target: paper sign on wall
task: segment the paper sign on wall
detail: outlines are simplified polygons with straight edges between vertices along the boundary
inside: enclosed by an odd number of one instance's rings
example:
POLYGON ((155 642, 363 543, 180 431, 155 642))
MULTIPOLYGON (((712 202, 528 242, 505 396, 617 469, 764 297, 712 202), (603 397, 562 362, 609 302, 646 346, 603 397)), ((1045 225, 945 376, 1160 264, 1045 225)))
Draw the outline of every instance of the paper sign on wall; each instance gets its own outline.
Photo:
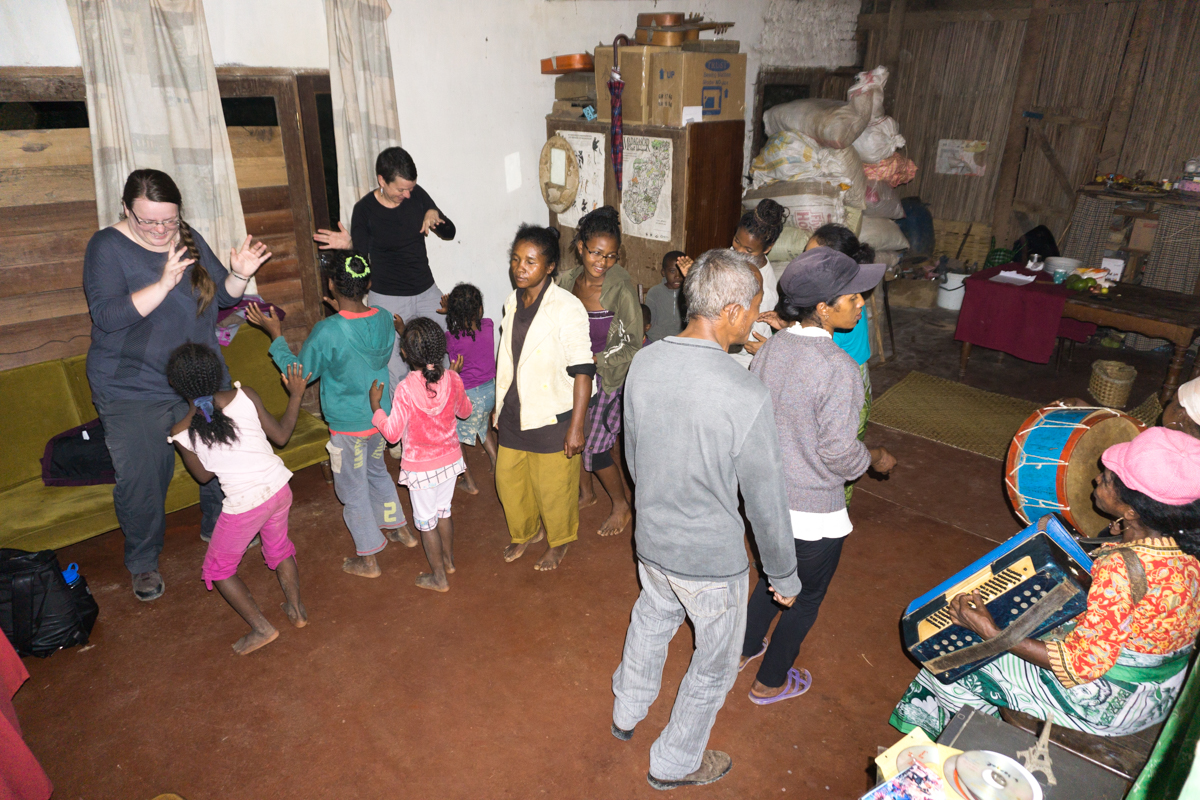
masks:
POLYGON ((988 142, 977 140, 957 140, 941 139, 938 144, 935 166, 935 172, 939 174, 981 176, 985 175, 985 161, 988 142))
POLYGON ((596 133, 558 130, 556 133, 570 144, 575 154, 579 168, 579 184, 575 200, 570 208, 556 216, 560 224, 570 227, 577 227, 581 217, 594 209, 603 205, 604 183, 607 153, 604 134, 596 133))
POLYGON ((673 145, 670 139, 625 135, 621 213, 622 231, 624 235, 662 241, 671 240, 671 206, 673 145))

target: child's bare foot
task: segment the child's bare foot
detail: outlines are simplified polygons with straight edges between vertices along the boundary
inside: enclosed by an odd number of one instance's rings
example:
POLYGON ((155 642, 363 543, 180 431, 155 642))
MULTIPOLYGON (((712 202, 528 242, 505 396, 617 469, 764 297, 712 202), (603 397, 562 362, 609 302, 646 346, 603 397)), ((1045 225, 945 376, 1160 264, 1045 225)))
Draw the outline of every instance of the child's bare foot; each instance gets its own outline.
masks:
POLYGON ((375 554, 364 556, 349 557, 344 560, 342 569, 349 574, 369 578, 378 578, 381 574, 381 570, 378 565, 375 554))
POLYGON ((614 508, 609 516, 598 530, 598 536, 605 537, 612 536, 620 533, 630 524, 632 517, 630 507, 626 504, 614 508))
POLYGON ((298 603, 296 607, 293 607, 287 603, 282 603, 280 608, 284 611, 292 625, 297 628, 304 628, 308 623, 306 610, 302 603, 298 603))
POLYGON ((415 547, 419 541, 410 531, 406 523, 399 528, 381 529, 386 539, 393 542, 398 542, 409 548, 415 547))
POLYGON ((447 555, 443 552, 443 562, 445 574, 454 574, 456 571, 454 564, 452 555, 447 555))
POLYGON ((505 547, 503 554, 504 559, 508 564, 518 559, 522 556, 529 545, 536 543, 542 540, 544 536, 544 527, 540 527, 537 534, 531 539, 522 543, 512 543, 505 547))
POLYGON ((261 631, 255 630, 247 634, 232 645, 234 652, 239 655, 246 655, 274 641, 279 635, 278 630, 270 626, 269 630, 261 631))
POLYGON ((480 492, 471 475, 469 469, 460 474, 457 481, 457 488, 461 489, 466 493, 470 495, 476 495, 480 492))
POLYGON ((414 583, 420 588, 427 589, 439 592, 448 592, 449 588, 448 581, 443 578, 439 580, 437 576, 429 573, 421 573, 414 583))
POLYGON ((567 551, 569 544, 565 544, 557 547, 548 548, 544 555, 534 566, 535 570, 540 571, 550 571, 556 569, 567 551))

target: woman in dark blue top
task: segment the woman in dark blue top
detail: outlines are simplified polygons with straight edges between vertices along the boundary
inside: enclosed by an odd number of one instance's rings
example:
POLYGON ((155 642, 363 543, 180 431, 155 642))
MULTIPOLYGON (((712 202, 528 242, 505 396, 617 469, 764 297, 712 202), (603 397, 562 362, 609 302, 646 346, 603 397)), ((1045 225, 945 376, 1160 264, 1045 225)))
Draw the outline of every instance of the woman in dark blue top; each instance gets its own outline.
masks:
MULTIPOLYGON (((141 600, 156 600, 165 588, 157 567, 165 532, 165 497, 174 472, 174 452, 167 440, 169 429, 185 415, 188 406, 167 382, 165 368, 170 353, 182 343, 199 342, 220 353, 216 338, 217 308, 235 306, 253 275, 270 254, 262 243, 253 244, 250 236, 230 256, 230 270, 226 270, 201 236, 181 218, 181 194, 171 177, 158 170, 144 169, 131 172, 123 191, 123 220, 98 232, 90 239, 84 260, 83 283, 93 324, 86 373, 116 472, 115 511, 125 537, 125 564, 132 574, 134 594, 141 600)), ((210 534, 221 509, 222 494, 216 479, 201 487, 202 535, 210 534)), ((222 360, 223 385, 229 385, 228 373, 222 360)))

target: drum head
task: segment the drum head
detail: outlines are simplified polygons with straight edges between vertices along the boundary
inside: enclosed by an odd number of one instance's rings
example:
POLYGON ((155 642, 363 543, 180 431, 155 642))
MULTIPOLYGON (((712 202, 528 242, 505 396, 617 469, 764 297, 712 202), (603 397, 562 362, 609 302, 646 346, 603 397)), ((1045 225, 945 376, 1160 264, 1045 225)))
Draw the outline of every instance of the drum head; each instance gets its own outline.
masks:
MULTIPOLYGON (((1090 417, 1085 423, 1089 428, 1079 436, 1071 453, 1065 475, 1065 490, 1069 511, 1064 515, 1079 532, 1088 536, 1095 536, 1104 530, 1111 521, 1097 512, 1092 501, 1093 481, 1101 473, 1100 456, 1111 445, 1132 441, 1143 428, 1133 417, 1121 414, 1092 421, 1095 417, 1090 417)), ((1097 412, 1104 415, 1112 412, 1097 412)))

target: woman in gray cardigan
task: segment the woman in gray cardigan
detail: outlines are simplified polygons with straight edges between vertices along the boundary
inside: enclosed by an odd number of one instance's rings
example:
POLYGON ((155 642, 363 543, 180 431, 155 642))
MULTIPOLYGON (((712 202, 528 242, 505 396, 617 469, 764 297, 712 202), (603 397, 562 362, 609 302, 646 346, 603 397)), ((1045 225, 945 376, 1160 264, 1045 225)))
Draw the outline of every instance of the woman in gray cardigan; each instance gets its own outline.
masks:
POLYGON ((884 448, 868 448, 856 437, 865 393, 858 366, 832 339, 834 329, 853 329, 862 313, 862 293, 875 287, 882 277, 884 265, 859 265, 850 257, 824 246, 803 253, 789 264, 779 283, 781 297, 776 311, 785 327, 762 346, 750 367, 771 392, 780 444, 802 590, 793 607, 784 609, 769 645, 764 636, 780 609, 772 603, 766 580, 760 580, 751 595, 740 669, 759 655, 765 656, 749 695, 756 704, 768 704, 799 695, 812 683, 809 673, 792 667, 804 639, 813 623, 839 560, 844 538, 852 529, 846 507, 844 485, 871 468, 886 475, 896 462, 884 448))

